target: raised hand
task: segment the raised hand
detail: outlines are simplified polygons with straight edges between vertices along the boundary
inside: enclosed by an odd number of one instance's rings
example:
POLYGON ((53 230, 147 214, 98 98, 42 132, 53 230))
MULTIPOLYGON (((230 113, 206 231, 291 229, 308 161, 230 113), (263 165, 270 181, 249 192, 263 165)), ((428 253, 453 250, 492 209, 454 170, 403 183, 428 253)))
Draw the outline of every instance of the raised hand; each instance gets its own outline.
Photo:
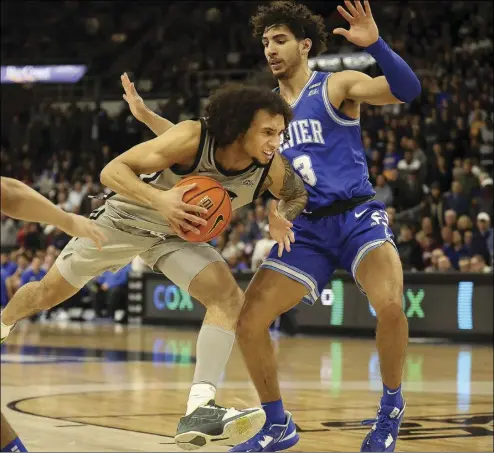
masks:
POLYGON ((350 29, 339 28, 333 29, 333 34, 345 36, 344 37, 349 41, 361 47, 367 47, 376 42, 379 37, 379 32, 376 24, 373 18, 370 6, 368 1, 364 0, 364 6, 363 8, 359 0, 354 1, 355 7, 350 0, 345 0, 345 6, 347 7, 348 11, 341 6, 337 7, 338 12, 347 20, 350 25, 350 29))
POLYGON ((127 73, 121 74, 121 80, 125 93, 122 98, 127 102, 132 113, 137 120, 142 121, 144 120, 144 116, 147 111, 147 108, 141 96, 137 92, 135 88, 134 83, 131 83, 127 73))

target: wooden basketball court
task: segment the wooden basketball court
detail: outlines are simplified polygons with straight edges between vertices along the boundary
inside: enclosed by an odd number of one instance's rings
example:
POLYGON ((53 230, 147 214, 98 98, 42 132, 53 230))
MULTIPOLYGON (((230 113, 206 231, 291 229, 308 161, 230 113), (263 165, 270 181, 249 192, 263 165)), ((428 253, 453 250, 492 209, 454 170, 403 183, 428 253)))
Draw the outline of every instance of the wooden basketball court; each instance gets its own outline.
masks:
MULTIPOLYGON (((103 325, 71 325, 67 327, 26 323, 19 326, 2 348, 1 386, 2 410, 21 436, 29 451, 99 452, 104 451, 179 451, 173 440, 178 419, 183 413, 194 368, 196 331, 149 327, 127 327, 103 325)), ((276 340, 285 405, 300 428, 301 440, 293 451, 357 451, 368 428, 359 426, 362 419, 374 418, 381 391, 378 360, 372 340, 320 337, 282 338, 276 340)), ((396 451, 493 451, 493 352, 491 347, 483 346, 419 343, 410 344, 404 372, 404 387, 408 406, 396 451)), ((241 407, 259 405, 256 394, 248 378, 239 350, 235 347, 216 399, 220 405, 241 407)))

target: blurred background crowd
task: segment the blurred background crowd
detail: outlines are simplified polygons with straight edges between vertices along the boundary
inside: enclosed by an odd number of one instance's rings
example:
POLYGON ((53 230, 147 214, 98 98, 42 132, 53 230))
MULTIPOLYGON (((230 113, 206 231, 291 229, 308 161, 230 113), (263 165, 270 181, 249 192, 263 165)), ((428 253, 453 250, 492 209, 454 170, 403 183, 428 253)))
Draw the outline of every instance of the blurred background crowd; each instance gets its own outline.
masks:
MULTIPOLYGON (((422 94, 410 104, 379 107, 363 105, 361 115, 362 136, 371 180, 380 199, 388 206, 388 215, 405 271, 492 273, 493 257, 493 105, 494 101, 492 16, 489 2, 440 3, 384 3, 373 9, 382 36, 416 71, 422 81, 422 94)), ((98 77, 102 100, 121 99, 120 73, 127 70, 143 98, 161 99, 156 112, 174 122, 201 115, 204 96, 225 80, 247 80, 266 75, 261 44, 251 37, 247 19, 256 7, 256 2, 162 2, 2 2, 2 16, 22 14, 25 19, 13 28, 11 21, 2 22, 2 64, 23 64, 87 63, 89 77, 98 77)), ((2 104, 1 174, 25 181, 67 211, 87 215, 101 203, 92 197, 106 192, 99 182, 99 172, 110 159, 154 134, 132 116, 123 100, 117 113, 110 113, 100 103, 79 105, 74 100, 63 107, 38 94, 15 108, 2 104)), ((70 238, 53 227, 20 222, 1 216, 2 277, 2 305, 23 283, 41 278, 70 238)), ((214 242, 234 272, 254 271, 273 245, 267 230, 266 198, 235 213, 228 232, 214 242)), ((107 309, 118 318, 130 265, 116 275, 104 274, 81 293, 99 316, 107 309)), ((323 17, 329 30, 342 24, 332 2, 308 2, 304 2, 323 17)), ((328 53, 355 52, 354 46, 330 35, 328 53)), ((36 88, 28 85, 16 89, 36 94, 36 88)), ((365 71, 374 76, 381 74, 375 65, 365 71)), ((132 264, 136 269, 143 265, 137 260, 132 264)))

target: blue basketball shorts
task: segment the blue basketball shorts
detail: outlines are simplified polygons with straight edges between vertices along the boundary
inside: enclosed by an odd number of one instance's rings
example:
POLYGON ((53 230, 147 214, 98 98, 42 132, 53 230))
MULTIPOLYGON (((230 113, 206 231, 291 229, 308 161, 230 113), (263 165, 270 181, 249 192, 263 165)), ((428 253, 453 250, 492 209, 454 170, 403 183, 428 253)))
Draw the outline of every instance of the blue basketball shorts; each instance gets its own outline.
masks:
POLYGON ((336 268, 343 268, 352 275, 359 289, 363 292, 356 278, 356 271, 360 263, 369 251, 388 242, 395 246, 392 232, 388 224, 388 219, 384 204, 376 200, 370 200, 342 214, 315 219, 305 215, 299 216, 293 223, 293 229, 295 236, 295 242, 291 246, 291 252, 284 251, 282 257, 278 257, 278 244, 274 246, 265 261, 261 264, 261 268, 271 269, 280 272, 304 285, 308 291, 308 295, 302 300, 311 305, 318 299, 322 291, 331 278, 336 268))

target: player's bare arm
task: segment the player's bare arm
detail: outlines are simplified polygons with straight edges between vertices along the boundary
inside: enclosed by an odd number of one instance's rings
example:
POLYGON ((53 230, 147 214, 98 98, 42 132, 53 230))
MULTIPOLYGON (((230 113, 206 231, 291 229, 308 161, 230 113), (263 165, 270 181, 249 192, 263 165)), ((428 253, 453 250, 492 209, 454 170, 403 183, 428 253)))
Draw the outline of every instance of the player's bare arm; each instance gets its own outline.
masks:
POLYGON ((31 222, 38 222, 53 225, 70 235, 76 237, 86 237, 93 241, 99 250, 106 238, 94 222, 82 216, 65 212, 33 189, 20 181, 6 177, 1 177, 1 211, 8 216, 13 218, 31 222))
POLYGON ((276 152, 268 175, 264 184, 264 187, 268 188, 273 195, 281 200, 278 209, 281 215, 290 221, 296 218, 303 210, 307 203, 308 195, 302 180, 296 173, 289 160, 284 157, 280 154, 276 152))
POLYGON ((346 9, 338 5, 338 10, 341 15, 350 25, 350 29, 338 28, 333 31, 334 34, 341 35, 358 46, 365 48, 366 52, 373 56, 383 72, 384 76, 373 78, 365 74, 355 71, 344 71, 335 74, 329 79, 327 87, 330 102, 338 108, 345 100, 376 105, 396 104, 410 102, 420 94, 421 88, 420 82, 412 70, 403 59, 393 52, 379 35, 379 31, 372 15, 371 9, 368 1, 364 1, 362 6, 361 2, 357 0, 353 2, 347 0, 345 3, 346 9))
POLYGON ((284 250, 291 251, 290 244, 295 241, 294 233, 291 229, 292 225, 291 220, 295 219, 304 209, 308 199, 308 195, 302 180, 295 172, 289 161, 277 152, 274 157, 270 170, 265 180, 261 189, 261 193, 267 190, 282 201, 273 201, 270 206, 269 215, 270 236, 278 243, 278 256, 281 257, 284 250))
POLYGON ((130 110, 134 117, 139 121, 143 123, 158 136, 164 133, 173 127, 175 124, 164 118, 158 115, 146 106, 141 96, 137 92, 134 83, 130 81, 130 80, 126 72, 121 77, 122 86, 124 89, 123 99, 128 103, 130 110))
POLYGON ((160 212, 169 223, 177 234, 181 235, 181 228, 200 233, 191 223, 200 224, 207 223, 195 214, 203 214, 208 211, 200 206, 186 204, 182 200, 184 193, 196 186, 190 185, 165 191, 156 188, 152 185, 142 181, 137 175, 148 174, 164 170, 176 164, 188 166, 192 164, 198 149, 200 138, 200 123, 196 121, 184 121, 156 138, 137 145, 108 163, 102 171, 100 177, 102 183, 117 193, 127 198, 144 204, 160 212))

